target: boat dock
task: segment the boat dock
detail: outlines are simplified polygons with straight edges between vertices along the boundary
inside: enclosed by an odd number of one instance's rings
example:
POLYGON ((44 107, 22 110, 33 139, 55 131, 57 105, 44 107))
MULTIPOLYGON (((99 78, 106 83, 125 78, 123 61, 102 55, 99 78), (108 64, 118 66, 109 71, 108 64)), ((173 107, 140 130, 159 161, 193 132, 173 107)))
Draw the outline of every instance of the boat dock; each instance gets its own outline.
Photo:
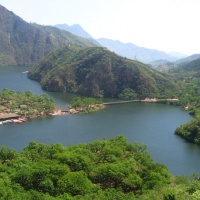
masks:
POLYGON ((15 123, 19 123, 17 124, 21 123, 26 122, 26 118, 22 118, 18 115, 14 113, 0 113, 0 125, 1 125, 12 122, 15 123))
POLYGON ((12 119, 16 119, 20 117, 20 116, 14 113, 0 113, 0 121, 11 120, 12 119))

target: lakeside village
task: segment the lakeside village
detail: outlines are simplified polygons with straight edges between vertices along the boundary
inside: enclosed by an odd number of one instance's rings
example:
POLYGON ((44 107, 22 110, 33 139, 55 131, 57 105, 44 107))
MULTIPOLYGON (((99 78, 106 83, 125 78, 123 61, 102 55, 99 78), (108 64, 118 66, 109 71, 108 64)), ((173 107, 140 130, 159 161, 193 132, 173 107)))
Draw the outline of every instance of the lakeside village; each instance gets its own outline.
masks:
POLYGON ((149 103, 154 102, 178 101, 178 99, 165 99, 147 98, 143 100, 136 100, 120 101, 108 102, 104 103, 100 101, 93 98, 83 98, 77 97, 73 99, 72 103, 68 107, 68 109, 64 110, 58 109, 60 108, 55 108, 55 104, 54 100, 50 98, 45 95, 35 95, 28 91, 21 93, 17 93, 13 91, 7 90, 9 89, 4 89, 2 93, 0 93, 0 125, 8 123, 14 123, 19 124, 23 123, 27 121, 27 119, 34 118, 49 116, 53 116, 67 114, 72 114, 85 113, 94 112, 105 108, 106 105, 118 104, 136 102, 145 102, 149 103))

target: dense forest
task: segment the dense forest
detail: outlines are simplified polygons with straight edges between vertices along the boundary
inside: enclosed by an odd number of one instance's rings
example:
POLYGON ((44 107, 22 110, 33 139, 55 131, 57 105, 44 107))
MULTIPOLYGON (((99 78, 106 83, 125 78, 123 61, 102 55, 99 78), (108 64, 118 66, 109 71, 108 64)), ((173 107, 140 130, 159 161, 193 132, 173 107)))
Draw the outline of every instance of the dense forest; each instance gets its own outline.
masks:
POLYGON ((119 56, 102 47, 97 47, 83 48, 70 45, 59 49, 46 57, 33 66, 28 75, 28 77, 40 82, 43 89, 50 91, 70 92, 92 97, 107 97, 116 98, 123 97, 125 92, 127 93, 127 89, 131 92, 130 97, 134 94, 135 98, 143 99, 147 97, 151 98, 155 97, 160 98, 166 98, 174 97, 174 92, 176 88, 175 84, 166 76, 154 70, 142 63, 119 56))
POLYGON ((173 79, 175 79, 177 85, 179 89, 177 93, 177 95, 180 100, 177 104, 181 106, 185 109, 189 111, 189 113, 195 117, 195 119, 188 123, 184 125, 182 125, 178 128, 176 129, 175 133, 186 139, 189 142, 195 143, 199 145, 200 145, 200 76, 199 72, 200 66, 200 59, 198 59, 190 62, 186 64, 185 63, 178 67, 170 70, 169 73, 173 79))
POLYGON ((33 200, 57 200, 76 200, 81 199, 90 200, 94 199, 99 200, 134 200, 138 199, 143 200, 147 199, 162 200, 176 200, 188 199, 195 200, 200 198, 200 182, 194 177, 176 177, 172 176, 164 165, 154 163, 147 151, 144 145, 137 143, 129 144, 123 136, 118 136, 112 139, 97 141, 87 144, 81 144, 74 146, 64 147, 59 144, 46 145, 41 143, 33 142, 26 146, 22 152, 18 152, 4 146, 0 148, 0 198, 12 200, 20 199, 33 200))
POLYGON ((47 95, 35 95, 31 92, 30 91, 20 92, 15 92, 11 90, 6 89, 2 89, 4 90, 0 93, 0 112, 3 113, 15 113, 21 116, 22 116, 30 118, 44 116, 50 115, 54 112, 55 108, 55 103, 53 99, 48 97, 47 95))

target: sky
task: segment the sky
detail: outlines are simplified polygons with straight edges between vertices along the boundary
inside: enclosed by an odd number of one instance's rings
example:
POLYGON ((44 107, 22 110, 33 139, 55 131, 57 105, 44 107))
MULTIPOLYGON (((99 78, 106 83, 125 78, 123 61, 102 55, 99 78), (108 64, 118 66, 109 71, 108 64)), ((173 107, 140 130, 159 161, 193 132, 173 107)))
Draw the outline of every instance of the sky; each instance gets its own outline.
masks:
POLYGON ((101 38, 105 38, 114 40, 118 40, 124 43, 132 43, 141 47, 155 49, 167 52, 179 52, 187 55, 191 55, 196 53, 200 53, 200 0, 0 0, 0 4, 16 14, 26 21, 29 22, 34 22, 43 25, 68 24, 69 25, 78 24, 86 31, 96 39, 101 38))

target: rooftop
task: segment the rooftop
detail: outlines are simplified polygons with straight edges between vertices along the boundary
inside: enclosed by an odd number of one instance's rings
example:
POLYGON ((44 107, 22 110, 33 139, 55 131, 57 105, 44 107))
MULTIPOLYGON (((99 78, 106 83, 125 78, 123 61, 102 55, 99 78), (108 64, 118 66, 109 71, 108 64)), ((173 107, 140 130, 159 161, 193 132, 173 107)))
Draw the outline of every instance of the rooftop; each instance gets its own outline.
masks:
POLYGON ((11 119, 12 118, 16 118, 20 116, 14 113, 0 113, 0 120, 11 119))

